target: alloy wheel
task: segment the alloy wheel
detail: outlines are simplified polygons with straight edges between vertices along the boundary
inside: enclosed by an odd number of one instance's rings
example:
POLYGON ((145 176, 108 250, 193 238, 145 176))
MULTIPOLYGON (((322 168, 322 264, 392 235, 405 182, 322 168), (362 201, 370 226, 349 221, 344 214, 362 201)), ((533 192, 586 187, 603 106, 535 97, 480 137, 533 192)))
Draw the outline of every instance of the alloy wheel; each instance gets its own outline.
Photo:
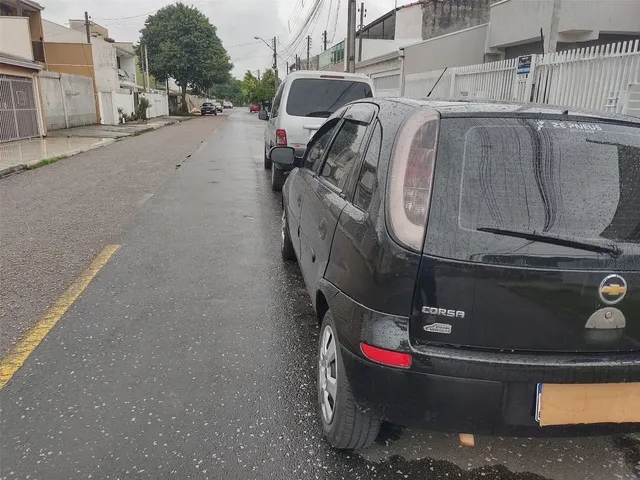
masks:
POLYGON ((337 354, 336 350, 337 346, 334 334, 330 325, 327 325, 322 333, 319 360, 319 376, 320 400, 322 413, 324 420, 327 424, 331 424, 335 413, 337 393, 337 354))

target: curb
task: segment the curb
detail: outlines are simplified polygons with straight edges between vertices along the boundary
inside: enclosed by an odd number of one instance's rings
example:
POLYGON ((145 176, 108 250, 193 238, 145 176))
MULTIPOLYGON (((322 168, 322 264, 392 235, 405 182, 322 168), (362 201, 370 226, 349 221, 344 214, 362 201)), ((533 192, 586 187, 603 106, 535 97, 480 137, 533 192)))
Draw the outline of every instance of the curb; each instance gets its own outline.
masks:
MULTIPOLYGON (((108 138, 88 147, 71 151, 51 158, 58 158, 61 160, 82 153, 93 150, 124 139, 130 137, 134 137, 172 125, 178 124, 185 121, 191 120, 196 117, 185 116, 183 119, 175 120, 171 122, 161 125, 152 126, 134 133, 115 138, 108 138)), ((14 165, 4 168, 0 168, 0 178, 1 178, 24 171, 45 160, 48 158, 41 158, 43 159, 36 160, 22 164, 14 165)))

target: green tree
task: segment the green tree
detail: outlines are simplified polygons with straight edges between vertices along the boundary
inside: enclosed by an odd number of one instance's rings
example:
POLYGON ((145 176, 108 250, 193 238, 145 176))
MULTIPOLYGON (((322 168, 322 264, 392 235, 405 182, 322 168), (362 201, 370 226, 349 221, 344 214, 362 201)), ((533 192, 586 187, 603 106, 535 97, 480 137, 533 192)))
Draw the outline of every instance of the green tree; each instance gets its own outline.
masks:
POLYGON ((275 95, 277 87, 276 77, 274 71, 268 68, 264 73, 261 79, 259 93, 260 91, 260 103, 271 102, 275 95))
POLYGON ((139 52, 142 45, 147 47, 150 73, 157 78, 172 77, 181 89, 183 107, 186 108, 186 99, 187 87, 202 91, 206 91, 216 83, 224 83, 230 78, 229 73, 233 66, 228 55, 216 33, 216 28, 211 24, 206 16, 196 8, 177 3, 165 7, 148 17, 141 32, 139 52))
POLYGON ((243 77, 241 90, 243 95, 249 103, 256 103, 260 84, 256 77, 248 70, 243 77))
POLYGON ((272 101, 276 91, 276 78, 273 70, 266 70, 262 76, 260 81, 249 71, 247 71, 242 82, 242 92, 246 99, 251 103, 263 104, 272 101))
POLYGON ((231 78, 228 82, 220 84, 215 84, 209 91, 208 95, 209 97, 221 100, 225 99, 230 101, 235 105, 241 106, 246 102, 242 90, 242 81, 234 78, 231 78))

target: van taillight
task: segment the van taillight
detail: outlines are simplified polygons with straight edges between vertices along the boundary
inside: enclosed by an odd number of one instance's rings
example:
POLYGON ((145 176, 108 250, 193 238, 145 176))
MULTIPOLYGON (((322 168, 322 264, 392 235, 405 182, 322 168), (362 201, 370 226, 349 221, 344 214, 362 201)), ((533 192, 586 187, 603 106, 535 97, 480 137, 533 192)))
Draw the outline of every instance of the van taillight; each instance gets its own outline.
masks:
POLYGON ((276 146, 287 146, 287 138, 286 131, 281 129, 277 130, 276 131, 276 146))
POLYGON ((439 116, 436 112, 425 110, 418 110, 408 118, 398 134, 392 160, 389 186, 388 215, 391 232, 400 243, 416 251, 421 251, 431 196, 434 172, 439 123, 439 116))

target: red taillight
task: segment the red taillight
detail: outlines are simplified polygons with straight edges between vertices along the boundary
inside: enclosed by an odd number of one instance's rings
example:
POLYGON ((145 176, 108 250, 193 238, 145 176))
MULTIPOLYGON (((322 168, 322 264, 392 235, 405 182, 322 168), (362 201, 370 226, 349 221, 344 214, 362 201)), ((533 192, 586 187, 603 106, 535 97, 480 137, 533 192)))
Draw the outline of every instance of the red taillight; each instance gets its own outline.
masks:
POLYGON ((419 110, 408 118, 399 133, 393 156, 389 190, 390 191, 388 209, 391 230, 397 240, 406 246, 416 251, 421 250, 430 202, 435 164, 436 144, 438 136, 439 118, 438 114, 423 110, 419 110))
POLYGON ((409 368, 411 364, 411 355, 403 353, 382 349, 368 345, 364 343, 361 343, 361 349, 364 355, 369 359, 382 364, 402 368, 409 368))
POLYGON ((287 138, 286 131, 284 130, 278 129, 280 130, 276 130, 276 146, 287 146, 287 138))

